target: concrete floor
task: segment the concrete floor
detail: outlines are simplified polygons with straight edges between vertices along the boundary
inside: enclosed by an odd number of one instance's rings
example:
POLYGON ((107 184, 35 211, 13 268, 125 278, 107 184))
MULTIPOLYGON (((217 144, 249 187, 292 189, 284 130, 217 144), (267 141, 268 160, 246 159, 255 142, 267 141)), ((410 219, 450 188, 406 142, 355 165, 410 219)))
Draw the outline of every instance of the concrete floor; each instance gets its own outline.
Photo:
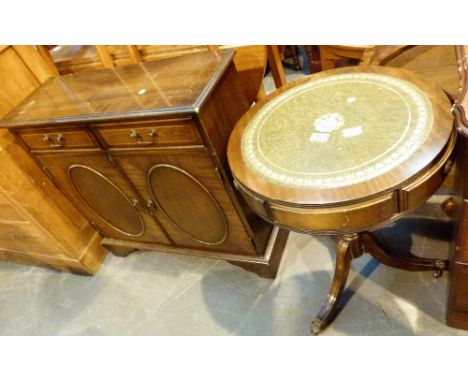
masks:
MULTIPOLYGON (((108 256, 98 274, 93 277, 82 276, 8 263, 0 262, 0 335, 307 335, 310 321, 318 311, 327 293, 332 276, 334 256, 334 243, 327 237, 313 237, 292 233, 288 241, 278 276, 275 280, 264 279, 224 261, 147 252, 137 252, 126 258, 108 256)), ((448 274, 439 279, 432 278, 430 272, 414 273, 385 267, 366 254, 353 262, 345 297, 346 303, 335 322, 321 335, 466 335, 468 332, 448 328, 444 322, 448 274)), ((439 202, 443 197, 437 196, 411 216, 379 232, 379 237, 388 244, 398 243, 397 249, 404 250, 410 247, 416 255, 447 257, 451 229, 439 210, 439 202)))
MULTIPOLYGON (((9 263, 0 262, 0 335, 308 335, 310 320, 317 314, 330 286, 334 261, 334 244, 328 237, 315 237, 292 233, 288 241, 278 276, 275 280, 264 279, 224 261, 140 251, 123 258, 109 255, 96 276, 87 277, 9 263)), ((445 318, 448 276, 434 280, 430 272, 414 273, 390 268, 380 264, 366 254, 353 262, 345 297, 346 304, 334 322, 322 335, 466 335, 468 332, 453 329, 445 326, 445 318)), ((439 206, 446 196, 437 195, 412 215, 378 232, 381 240, 401 251, 411 249, 416 255, 447 258, 448 254, 451 228, 439 206)), ((300 72, 287 75, 289 79, 301 76, 300 72)), ((271 87, 271 78, 266 78, 266 86, 271 87)))

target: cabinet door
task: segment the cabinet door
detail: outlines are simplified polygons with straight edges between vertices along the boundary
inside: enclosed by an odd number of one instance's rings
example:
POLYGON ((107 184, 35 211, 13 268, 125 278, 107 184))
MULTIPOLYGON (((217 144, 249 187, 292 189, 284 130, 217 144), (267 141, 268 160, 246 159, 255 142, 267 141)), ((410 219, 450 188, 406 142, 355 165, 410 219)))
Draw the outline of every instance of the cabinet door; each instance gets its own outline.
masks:
POLYGON ((175 243, 180 246, 226 251, 254 255, 255 250, 251 241, 246 232, 221 179, 217 174, 207 150, 203 148, 188 148, 184 149, 145 150, 137 151, 116 151, 111 154, 116 160, 138 190, 146 199, 158 220, 175 243))
POLYGON ((84 152, 58 152, 37 154, 38 159, 45 165, 54 178, 58 185, 88 219, 96 225, 105 237, 117 239, 168 244, 169 240, 151 216, 145 212, 145 207, 142 203, 141 199, 133 190, 128 181, 118 168, 112 164, 104 153, 97 151, 88 151, 84 152))

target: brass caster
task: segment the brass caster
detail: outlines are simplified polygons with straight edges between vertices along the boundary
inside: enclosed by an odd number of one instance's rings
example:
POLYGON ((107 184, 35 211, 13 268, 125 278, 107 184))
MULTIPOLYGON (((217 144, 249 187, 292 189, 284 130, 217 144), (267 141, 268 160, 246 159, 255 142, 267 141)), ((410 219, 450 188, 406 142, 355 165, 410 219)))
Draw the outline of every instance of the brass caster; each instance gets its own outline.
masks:
POLYGON ((317 319, 316 319, 311 323, 310 330, 311 334, 315 336, 316 335, 318 335, 321 331, 323 327, 323 323, 321 320, 317 319))
POLYGON ((440 278, 443 274, 443 270, 441 269, 437 269, 433 271, 433 277, 436 278, 440 278))
POLYGON ((434 261, 435 268, 433 272, 433 277, 435 278, 439 278, 442 276, 443 272, 443 271, 448 269, 448 261, 446 260, 438 259, 434 261))
POLYGON ((452 217, 454 213, 455 207, 455 202, 453 197, 451 197, 447 199, 441 204, 441 208, 447 216, 448 217, 452 217))

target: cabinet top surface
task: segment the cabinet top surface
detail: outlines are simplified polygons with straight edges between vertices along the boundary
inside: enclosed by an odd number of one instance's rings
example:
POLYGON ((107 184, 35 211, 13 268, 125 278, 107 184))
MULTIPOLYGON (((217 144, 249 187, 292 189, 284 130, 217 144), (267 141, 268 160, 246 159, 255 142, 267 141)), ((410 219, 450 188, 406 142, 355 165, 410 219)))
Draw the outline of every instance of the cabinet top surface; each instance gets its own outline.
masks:
POLYGON ((450 102, 443 92, 433 84, 410 72, 400 69, 369 66, 334 70, 320 73, 291 84, 278 90, 252 108, 237 124, 229 141, 228 158, 235 177, 246 187, 262 196, 287 203, 319 204, 361 199, 398 186, 426 167, 441 153, 451 136, 453 119, 450 110, 450 102))
POLYGON ((126 118, 136 118, 189 113, 195 112, 224 73, 233 56, 233 51, 205 52, 157 61, 136 64, 88 72, 77 73, 51 78, 32 93, 0 122, 0 127, 25 126, 93 121, 103 121, 126 118))

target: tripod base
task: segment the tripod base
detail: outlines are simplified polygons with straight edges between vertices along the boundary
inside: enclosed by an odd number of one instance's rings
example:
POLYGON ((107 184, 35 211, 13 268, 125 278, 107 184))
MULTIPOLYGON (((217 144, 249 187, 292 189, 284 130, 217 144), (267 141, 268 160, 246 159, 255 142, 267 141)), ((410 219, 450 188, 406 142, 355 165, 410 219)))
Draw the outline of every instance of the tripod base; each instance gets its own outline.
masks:
POLYGON ((336 259, 335 270, 331 287, 326 300, 317 316, 311 325, 311 333, 315 335, 320 333, 323 329, 331 323, 336 316, 338 303, 346 284, 349 272, 351 261, 360 256, 365 252, 369 253, 380 262, 386 265, 397 268, 412 271, 432 271, 435 277, 440 277, 444 270, 448 269, 448 261, 439 259, 426 259, 411 255, 393 255, 384 251, 375 236, 369 232, 350 234, 345 235, 339 240, 336 255, 336 259))

